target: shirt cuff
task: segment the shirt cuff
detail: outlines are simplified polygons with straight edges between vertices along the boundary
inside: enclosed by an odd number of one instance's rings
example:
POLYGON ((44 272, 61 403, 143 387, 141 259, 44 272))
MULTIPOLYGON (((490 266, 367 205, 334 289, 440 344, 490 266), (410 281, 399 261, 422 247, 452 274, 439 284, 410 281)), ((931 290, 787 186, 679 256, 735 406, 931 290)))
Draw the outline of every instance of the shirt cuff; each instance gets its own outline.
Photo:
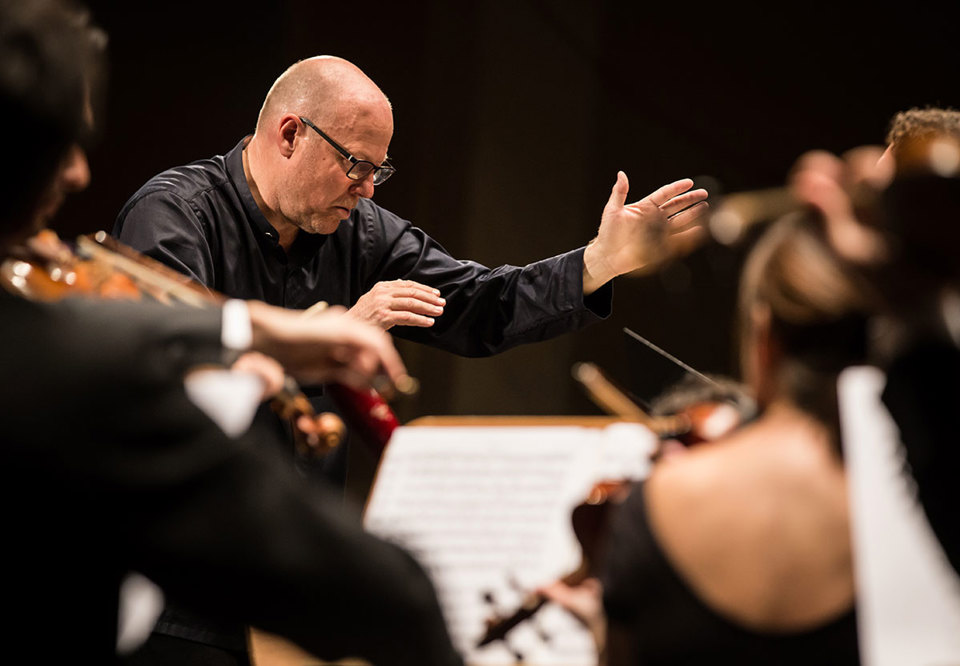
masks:
POLYGON ((252 343, 253 337, 252 326, 246 301, 231 299, 224 304, 222 311, 222 319, 221 340, 224 347, 231 350, 242 351, 249 349, 252 343))

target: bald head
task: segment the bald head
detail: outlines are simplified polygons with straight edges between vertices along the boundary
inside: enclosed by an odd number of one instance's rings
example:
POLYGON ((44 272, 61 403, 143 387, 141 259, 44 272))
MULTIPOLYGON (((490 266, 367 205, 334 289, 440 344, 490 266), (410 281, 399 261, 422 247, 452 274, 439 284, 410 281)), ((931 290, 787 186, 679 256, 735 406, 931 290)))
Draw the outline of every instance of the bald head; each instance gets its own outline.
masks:
POLYGON ((305 115, 321 126, 329 127, 345 122, 344 117, 362 112, 392 115, 389 101, 379 87, 356 66, 344 59, 332 56, 317 56, 296 63, 287 69, 275 82, 267 94, 258 118, 257 131, 260 132, 279 116, 290 112, 305 115))
POLYGON ((347 219, 360 200, 374 196, 373 177, 351 177, 351 169, 361 161, 379 167, 386 161, 393 130, 392 110, 386 96, 358 67, 341 58, 321 56, 295 63, 282 74, 268 92, 259 116, 256 131, 243 152, 245 174, 258 205, 270 222, 281 234, 281 244, 291 241, 300 230, 310 233, 332 234, 342 220, 347 219))

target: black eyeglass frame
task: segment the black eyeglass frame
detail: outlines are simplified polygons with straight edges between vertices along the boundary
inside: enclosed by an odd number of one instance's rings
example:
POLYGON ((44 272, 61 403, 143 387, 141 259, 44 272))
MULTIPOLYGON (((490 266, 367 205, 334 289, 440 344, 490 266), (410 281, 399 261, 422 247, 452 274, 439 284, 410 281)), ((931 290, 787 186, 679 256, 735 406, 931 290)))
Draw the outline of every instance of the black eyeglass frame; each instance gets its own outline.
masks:
POLYGON ((346 173, 347 177, 356 181, 362 180, 373 172, 373 185, 380 185, 396 173, 396 169, 386 160, 379 166, 368 160, 363 160, 356 158, 308 119, 304 117, 299 117, 300 121, 315 131, 340 154, 352 164, 346 173))

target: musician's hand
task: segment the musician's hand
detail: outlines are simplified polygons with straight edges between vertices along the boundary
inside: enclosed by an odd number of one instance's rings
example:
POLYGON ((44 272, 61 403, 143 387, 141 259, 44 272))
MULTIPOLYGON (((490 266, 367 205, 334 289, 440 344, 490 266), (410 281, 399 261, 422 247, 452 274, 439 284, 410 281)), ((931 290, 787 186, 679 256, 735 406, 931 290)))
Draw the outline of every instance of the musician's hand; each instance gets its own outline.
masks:
POLYGON ((877 229, 872 228, 857 217, 851 192, 857 189, 868 188, 880 190, 886 187, 893 175, 893 162, 881 147, 865 146, 850 151, 841 158, 824 151, 812 151, 801 156, 792 169, 789 186, 797 199, 818 209, 824 217, 829 242, 841 257, 863 266, 874 266, 886 260, 889 254, 885 239, 877 229))
POLYGON ((247 352, 238 358, 230 368, 235 371, 246 372, 256 375, 263 383, 262 401, 270 398, 278 393, 283 387, 285 374, 282 366, 274 359, 258 352, 247 352))
POLYGON ((570 586, 563 582, 558 580, 538 589, 537 592, 566 609, 583 624, 589 629, 597 646, 598 654, 603 654, 606 640, 606 619, 603 611, 602 598, 602 585, 598 579, 591 577, 574 586, 570 586))
POLYGON ((584 256, 583 290, 586 295, 591 293, 616 276, 639 270, 652 270, 668 259, 688 252, 698 245, 705 236, 701 218, 708 209, 706 190, 690 190, 694 181, 683 179, 664 186, 637 202, 625 205, 629 187, 627 176, 619 171, 617 179, 602 215, 598 236, 587 246, 584 256))
POLYGON ((370 291, 363 295, 349 311, 351 316, 386 330, 396 325, 424 327, 433 326, 435 317, 442 315, 445 302, 437 289, 410 280, 395 280, 391 281, 378 282, 370 291))
POLYGON ((383 331, 349 316, 342 307, 334 307, 310 317, 301 317, 298 312, 252 301, 247 303, 253 328, 253 348, 277 359, 290 374, 304 384, 342 383, 362 390, 384 374, 393 384, 409 382, 405 368, 389 336, 383 331))

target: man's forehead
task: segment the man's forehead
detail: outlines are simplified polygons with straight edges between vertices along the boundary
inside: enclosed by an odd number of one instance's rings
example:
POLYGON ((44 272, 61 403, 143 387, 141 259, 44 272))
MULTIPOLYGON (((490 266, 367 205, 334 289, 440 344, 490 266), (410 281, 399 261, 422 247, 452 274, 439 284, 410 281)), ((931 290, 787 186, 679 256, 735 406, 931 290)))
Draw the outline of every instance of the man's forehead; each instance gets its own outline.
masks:
POLYGON ((388 125, 366 118, 355 118, 348 122, 334 123, 325 131, 355 157, 372 161, 382 160, 386 154, 392 137, 393 129, 392 123, 388 125))
POLYGON ((392 133, 393 127, 393 118, 392 109, 386 99, 381 97, 372 98, 368 97, 347 97, 337 101, 330 109, 329 113, 323 113, 327 109, 322 109, 319 115, 326 116, 326 120, 330 126, 341 126, 345 128, 358 127, 365 127, 378 128, 392 133))

